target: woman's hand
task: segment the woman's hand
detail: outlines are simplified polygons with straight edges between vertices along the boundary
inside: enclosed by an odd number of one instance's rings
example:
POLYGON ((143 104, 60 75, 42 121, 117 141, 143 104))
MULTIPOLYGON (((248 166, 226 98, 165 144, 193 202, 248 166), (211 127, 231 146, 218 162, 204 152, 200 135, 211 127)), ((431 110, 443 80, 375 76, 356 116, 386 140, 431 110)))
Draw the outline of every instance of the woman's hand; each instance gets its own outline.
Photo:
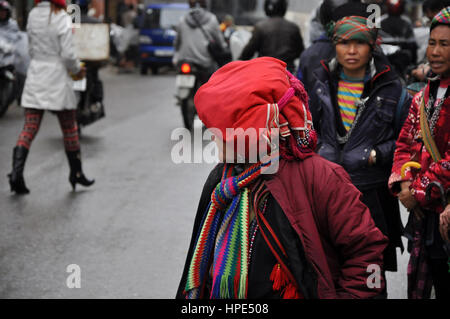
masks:
POLYGON ((411 182, 409 181, 405 181, 401 183, 401 191, 398 195, 398 197, 401 202, 409 211, 414 209, 418 204, 411 192, 412 191, 408 188, 411 184, 411 182))
POLYGON ((410 73, 417 79, 421 81, 425 81, 426 79, 426 75, 429 71, 430 70, 430 66, 427 64, 421 64, 415 69, 410 73))
POLYGON ((449 236, 450 226, 450 204, 446 206, 444 210, 440 215, 440 226, 439 230, 442 237, 446 242, 450 242, 449 236))
POLYGON ((418 205, 418 203, 415 199, 409 188, 411 184, 411 182, 409 181, 405 181, 401 183, 401 191, 398 195, 398 198, 402 204, 406 207, 408 211, 414 211, 414 213, 419 220, 423 218, 424 214, 423 213, 418 205))

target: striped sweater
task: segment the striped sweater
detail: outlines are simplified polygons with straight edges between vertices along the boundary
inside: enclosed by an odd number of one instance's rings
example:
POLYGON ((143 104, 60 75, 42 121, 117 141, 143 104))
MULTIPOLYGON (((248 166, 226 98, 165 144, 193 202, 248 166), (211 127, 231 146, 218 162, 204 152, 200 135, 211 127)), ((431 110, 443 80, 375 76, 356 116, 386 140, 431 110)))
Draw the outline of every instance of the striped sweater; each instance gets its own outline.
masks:
POLYGON ((342 120, 345 128, 349 131, 353 123, 357 113, 357 108, 356 103, 360 98, 363 92, 364 88, 364 78, 358 79, 352 78, 345 76, 342 72, 341 78, 338 84, 338 103, 342 120))

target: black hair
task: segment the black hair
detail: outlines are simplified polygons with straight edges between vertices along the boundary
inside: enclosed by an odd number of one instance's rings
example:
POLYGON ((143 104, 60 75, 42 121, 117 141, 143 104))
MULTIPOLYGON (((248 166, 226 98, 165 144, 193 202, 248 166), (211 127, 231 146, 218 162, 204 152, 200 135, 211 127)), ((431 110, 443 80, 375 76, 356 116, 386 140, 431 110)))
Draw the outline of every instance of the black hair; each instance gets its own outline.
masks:
POLYGON ((444 8, 450 6, 450 0, 425 0, 422 6, 423 12, 425 12, 428 10, 432 11, 433 12, 438 12, 444 8))

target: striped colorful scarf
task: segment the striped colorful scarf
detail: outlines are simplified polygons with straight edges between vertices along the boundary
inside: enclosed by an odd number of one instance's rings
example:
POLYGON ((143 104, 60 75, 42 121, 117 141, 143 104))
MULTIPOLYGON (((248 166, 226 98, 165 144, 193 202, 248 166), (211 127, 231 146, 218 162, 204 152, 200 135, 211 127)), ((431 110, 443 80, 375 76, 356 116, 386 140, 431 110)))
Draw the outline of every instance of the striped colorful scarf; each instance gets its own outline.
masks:
MULTIPOLYGON (((202 297, 203 286, 210 270, 212 275, 212 288, 209 298, 214 299, 221 298, 244 299, 247 295, 248 266, 249 252, 249 223, 250 213, 249 200, 250 192, 248 188, 260 175, 263 168, 270 165, 271 161, 256 164, 237 176, 232 176, 233 165, 225 164, 222 180, 216 187, 211 196, 211 200, 206 214, 202 222, 189 268, 185 290, 187 299, 196 299, 202 297)), ((272 162, 279 159, 275 158, 272 162)))
POLYGON ((435 27, 440 24, 450 25, 450 7, 445 7, 447 8, 442 9, 432 20, 430 27, 430 31, 431 30, 435 27))

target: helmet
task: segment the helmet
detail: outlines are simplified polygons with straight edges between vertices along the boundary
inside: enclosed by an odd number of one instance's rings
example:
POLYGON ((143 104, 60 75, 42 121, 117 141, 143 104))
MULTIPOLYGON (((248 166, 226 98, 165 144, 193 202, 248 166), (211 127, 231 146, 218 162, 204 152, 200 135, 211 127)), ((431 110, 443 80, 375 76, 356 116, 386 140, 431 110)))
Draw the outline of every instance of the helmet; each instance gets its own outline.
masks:
POLYGON ((188 0, 189 4, 191 8, 198 7, 206 8, 207 6, 206 0, 188 0))
POLYGON ((0 10, 2 11, 6 11, 7 13, 5 18, 0 20, 1 21, 6 21, 10 19, 12 10, 11 6, 8 1, 6 1, 2 0, 1 2, 0 0, 0 10))
POLYGON ((403 14, 405 10, 405 1, 403 0, 386 0, 386 7, 389 15, 399 16, 403 14))
POLYGON ((270 17, 275 16, 284 16, 287 10, 288 4, 287 0, 265 0, 264 8, 265 10, 266 15, 270 17))
POLYGON ((319 10, 319 21, 320 21, 322 25, 326 26, 327 24, 333 20, 333 13, 335 9, 344 4, 348 2, 348 0, 324 0, 319 10))

